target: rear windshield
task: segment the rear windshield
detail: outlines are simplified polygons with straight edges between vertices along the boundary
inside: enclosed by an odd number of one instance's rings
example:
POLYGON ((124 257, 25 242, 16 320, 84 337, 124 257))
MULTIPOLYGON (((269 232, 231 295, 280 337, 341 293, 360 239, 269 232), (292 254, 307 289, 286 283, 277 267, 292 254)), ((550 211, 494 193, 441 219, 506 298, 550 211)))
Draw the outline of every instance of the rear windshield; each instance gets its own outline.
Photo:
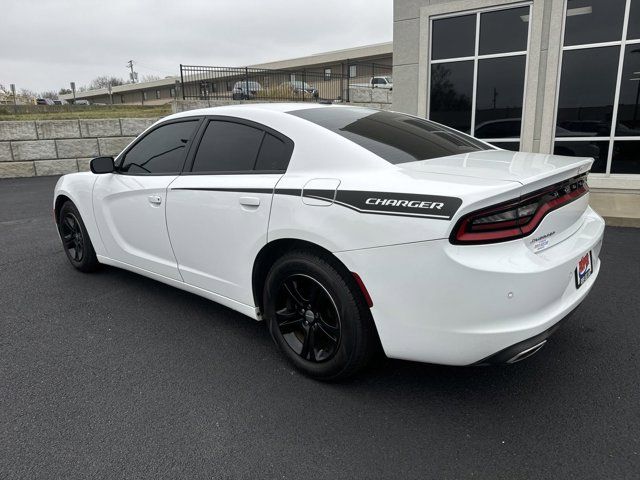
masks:
POLYGON ((404 114, 356 107, 321 107, 308 109, 290 111, 289 113, 324 127, 352 141, 393 164, 405 163, 483 150, 492 150, 492 147, 469 136, 452 129, 436 123, 404 114))

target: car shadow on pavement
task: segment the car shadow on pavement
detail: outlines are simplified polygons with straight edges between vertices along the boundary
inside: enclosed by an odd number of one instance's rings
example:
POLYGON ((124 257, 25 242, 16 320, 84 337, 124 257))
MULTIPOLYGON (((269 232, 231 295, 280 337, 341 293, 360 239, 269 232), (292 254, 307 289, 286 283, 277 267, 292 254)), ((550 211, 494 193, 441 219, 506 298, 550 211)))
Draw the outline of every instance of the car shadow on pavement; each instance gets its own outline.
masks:
MULTIPOLYGON (((576 323, 569 322, 560 329, 540 352, 528 359, 513 365, 453 367, 390 359, 380 353, 368 368, 355 377, 335 384, 318 382, 307 378, 293 369, 277 350, 263 322, 256 322, 243 315, 215 302, 115 267, 105 267, 93 277, 112 285, 126 285, 129 292, 134 292, 144 305, 153 305, 160 301, 163 320, 162 328, 175 328, 179 325, 183 335, 192 336, 190 342, 201 343, 201 348, 207 348, 206 342, 209 337, 214 343, 226 336, 225 343, 233 342, 235 349, 240 352, 260 352, 254 359, 245 358, 245 362, 256 362, 248 370, 260 371, 266 359, 282 373, 283 382, 293 375, 313 384, 324 385, 330 389, 337 388, 370 393, 381 387, 410 389, 414 394, 420 392, 432 394, 438 392, 456 396, 488 396, 507 391, 515 393, 523 389, 544 389, 547 376, 563 370, 563 363, 574 361, 568 343, 578 327, 576 323)), ((136 314, 135 321, 147 321, 151 328, 157 318, 136 314)), ((231 357, 228 364, 229 369, 238 368, 237 362, 231 357)), ((208 347, 215 349, 215 343, 208 347)))

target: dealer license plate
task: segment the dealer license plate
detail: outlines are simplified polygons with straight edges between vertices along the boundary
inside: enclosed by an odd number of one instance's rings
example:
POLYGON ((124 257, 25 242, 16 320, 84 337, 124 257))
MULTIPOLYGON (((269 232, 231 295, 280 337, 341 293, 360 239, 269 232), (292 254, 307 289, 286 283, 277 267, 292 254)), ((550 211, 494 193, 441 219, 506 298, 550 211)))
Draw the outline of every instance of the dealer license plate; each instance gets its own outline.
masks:
POLYGON ((575 274, 576 288, 579 288, 586 282, 593 272, 592 254, 589 252, 582 257, 581 257, 575 270, 575 274))

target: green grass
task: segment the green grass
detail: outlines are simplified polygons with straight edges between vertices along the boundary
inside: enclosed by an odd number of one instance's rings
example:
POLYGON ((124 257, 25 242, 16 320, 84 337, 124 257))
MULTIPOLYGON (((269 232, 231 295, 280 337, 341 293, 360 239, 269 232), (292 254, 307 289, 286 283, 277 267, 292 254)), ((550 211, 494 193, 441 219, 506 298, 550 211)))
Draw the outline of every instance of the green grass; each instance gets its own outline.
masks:
POLYGON ((170 104, 165 105, 155 106, 116 105, 112 106, 75 106, 71 105, 57 106, 21 106, 17 107, 22 110, 15 114, 12 106, 0 105, 0 121, 60 120, 67 119, 96 119, 119 118, 132 118, 161 117, 172 113, 170 104))

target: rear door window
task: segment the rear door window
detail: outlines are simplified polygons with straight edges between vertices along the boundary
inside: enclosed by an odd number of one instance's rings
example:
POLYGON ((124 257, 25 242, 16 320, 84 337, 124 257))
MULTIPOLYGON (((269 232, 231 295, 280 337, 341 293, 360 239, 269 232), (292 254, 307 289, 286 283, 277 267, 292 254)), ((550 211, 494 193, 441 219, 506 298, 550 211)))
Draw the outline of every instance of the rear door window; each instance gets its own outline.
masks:
POLYGON ((257 126, 248 125, 230 120, 211 120, 206 127, 201 139, 193 162, 192 173, 245 173, 256 172, 273 173, 286 171, 293 149, 293 142, 285 137, 280 138, 276 133, 270 133, 257 126))
POLYGON ((243 172, 253 170, 256 162, 264 134, 263 130, 239 123, 213 120, 209 122, 203 135, 197 152, 194 161, 192 172, 196 173, 219 172, 243 172))
POLYGON ((292 145, 266 132, 265 135, 255 167, 255 171, 285 171, 287 167, 292 151, 292 145))

